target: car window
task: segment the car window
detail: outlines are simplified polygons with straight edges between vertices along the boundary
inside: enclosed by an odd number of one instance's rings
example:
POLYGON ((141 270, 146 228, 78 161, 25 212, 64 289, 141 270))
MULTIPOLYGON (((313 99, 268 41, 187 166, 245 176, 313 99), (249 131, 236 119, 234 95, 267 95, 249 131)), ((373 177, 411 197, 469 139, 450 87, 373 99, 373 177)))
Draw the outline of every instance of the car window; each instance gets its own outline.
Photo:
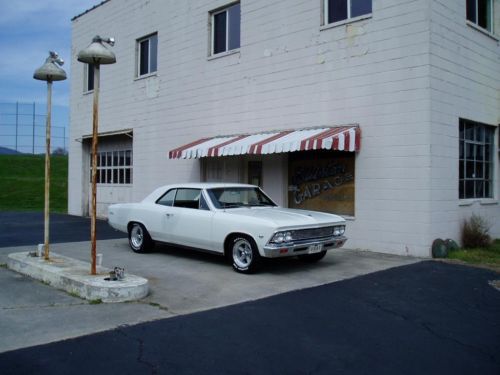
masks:
POLYGON ((200 209, 205 210, 210 210, 210 209, 207 202, 206 201, 203 195, 204 194, 201 194, 200 199, 200 206, 199 204, 200 209))
POLYGON ((209 196, 216 208, 234 208, 244 206, 275 206, 275 204, 259 189, 255 187, 227 187, 223 188, 219 188, 209 189, 208 192, 209 196))
POLYGON ((181 207, 195 209, 199 209, 200 205, 200 200, 201 190, 197 189, 179 188, 175 197, 174 204, 175 207, 181 207))
POLYGON ((172 189, 168 191, 163 195, 163 196, 156 201, 156 203, 161 205, 168 206, 172 206, 173 204, 174 198, 176 193, 176 189, 172 189))

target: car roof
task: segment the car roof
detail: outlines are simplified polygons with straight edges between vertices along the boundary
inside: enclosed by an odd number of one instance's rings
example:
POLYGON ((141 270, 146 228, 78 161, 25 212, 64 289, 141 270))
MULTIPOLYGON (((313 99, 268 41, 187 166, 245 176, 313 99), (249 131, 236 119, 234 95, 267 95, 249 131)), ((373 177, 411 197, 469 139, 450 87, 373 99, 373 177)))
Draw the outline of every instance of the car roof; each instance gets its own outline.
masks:
POLYGON ((181 188, 204 189, 222 188, 235 187, 250 187, 255 188, 255 185, 237 183, 203 182, 201 183, 187 183, 171 184, 162 186, 157 188, 145 198, 142 202, 155 201, 161 196, 168 190, 176 188, 181 188))
POLYGON ((232 187, 255 187, 255 185, 236 183, 230 183, 210 182, 203 182, 199 183, 189 183, 171 184, 163 186, 165 188, 188 188, 209 189, 213 188, 232 187))

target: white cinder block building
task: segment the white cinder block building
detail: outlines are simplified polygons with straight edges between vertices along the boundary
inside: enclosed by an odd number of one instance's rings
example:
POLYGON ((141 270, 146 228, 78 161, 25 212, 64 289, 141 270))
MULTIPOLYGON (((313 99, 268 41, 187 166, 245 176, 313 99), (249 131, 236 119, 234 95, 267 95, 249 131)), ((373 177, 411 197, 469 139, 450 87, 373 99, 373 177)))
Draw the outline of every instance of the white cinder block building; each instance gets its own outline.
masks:
POLYGON ((279 205, 340 213, 348 219, 348 247, 428 257, 434 238, 459 239, 460 221, 475 212, 490 221, 492 236, 500 237, 499 131, 500 113, 500 0, 239 0, 196 0, 174 1, 148 0, 108 0, 72 20, 71 132, 69 186, 69 213, 79 215, 89 214, 90 174, 90 135, 92 131, 92 68, 76 61, 76 53, 87 46, 96 34, 117 39, 113 49, 118 63, 101 66, 98 205, 99 216, 105 216, 108 204, 140 200, 154 188, 163 184, 201 180, 250 182, 261 185, 279 205))

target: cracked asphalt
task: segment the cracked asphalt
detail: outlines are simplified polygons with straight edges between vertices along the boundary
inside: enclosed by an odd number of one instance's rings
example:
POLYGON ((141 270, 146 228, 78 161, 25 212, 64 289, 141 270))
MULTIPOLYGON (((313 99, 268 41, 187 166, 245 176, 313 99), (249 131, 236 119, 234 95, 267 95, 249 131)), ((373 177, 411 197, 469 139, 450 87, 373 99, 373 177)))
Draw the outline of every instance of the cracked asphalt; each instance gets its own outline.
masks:
POLYGON ((498 273, 482 269, 431 261, 425 261, 324 285, 230 306, 131 326, 122 326, 109 331, 0 354, 0 374, 273 374, 496 374, 500 374, 500 293, 491 282, 500 278, 498 273))

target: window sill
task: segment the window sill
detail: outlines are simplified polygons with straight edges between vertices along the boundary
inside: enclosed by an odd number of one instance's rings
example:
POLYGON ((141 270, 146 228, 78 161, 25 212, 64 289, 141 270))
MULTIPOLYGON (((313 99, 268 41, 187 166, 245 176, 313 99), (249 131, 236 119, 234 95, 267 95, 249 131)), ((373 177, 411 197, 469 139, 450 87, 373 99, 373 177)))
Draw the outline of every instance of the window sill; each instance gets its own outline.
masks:
POLYGON ((329 29, 348 24, 357 22, 363 20, 367 19, 372 18, 372 12, 368 14, 363 15, 356 17, 347 19, 328 24, 323 24, 325 25, 320 26, 320 31, 326 30, 329 29))
POLYGON ((155 72, 138 76, 134 78, 134 81, 136 81, 149 78, 157 76, 157 71, 155 71, 155 72))
POLYGON ((84 90, 83 95, 88 95, 93 94, 94 90, 90 90, 89 91, 85 91, 84 90))
POLYGON ((474 29, 491 38, 498 42, 500 39, 499 37, 487 30, 468 20, 466 20, 467 26, 468 26, 474 29))
POLYGON ((240 48, 236 49, 235 49, 228 51, 222 52, 217 54, 208 56, 207 60, 209 61, 231 55, 240 53, 240 48))
POLYGON ((498 205, 498 200, 491 198, 476 198, 472 199, 461 199, 459 202, 459 206, 471 206, 477 203, 481 205, 498 205))

